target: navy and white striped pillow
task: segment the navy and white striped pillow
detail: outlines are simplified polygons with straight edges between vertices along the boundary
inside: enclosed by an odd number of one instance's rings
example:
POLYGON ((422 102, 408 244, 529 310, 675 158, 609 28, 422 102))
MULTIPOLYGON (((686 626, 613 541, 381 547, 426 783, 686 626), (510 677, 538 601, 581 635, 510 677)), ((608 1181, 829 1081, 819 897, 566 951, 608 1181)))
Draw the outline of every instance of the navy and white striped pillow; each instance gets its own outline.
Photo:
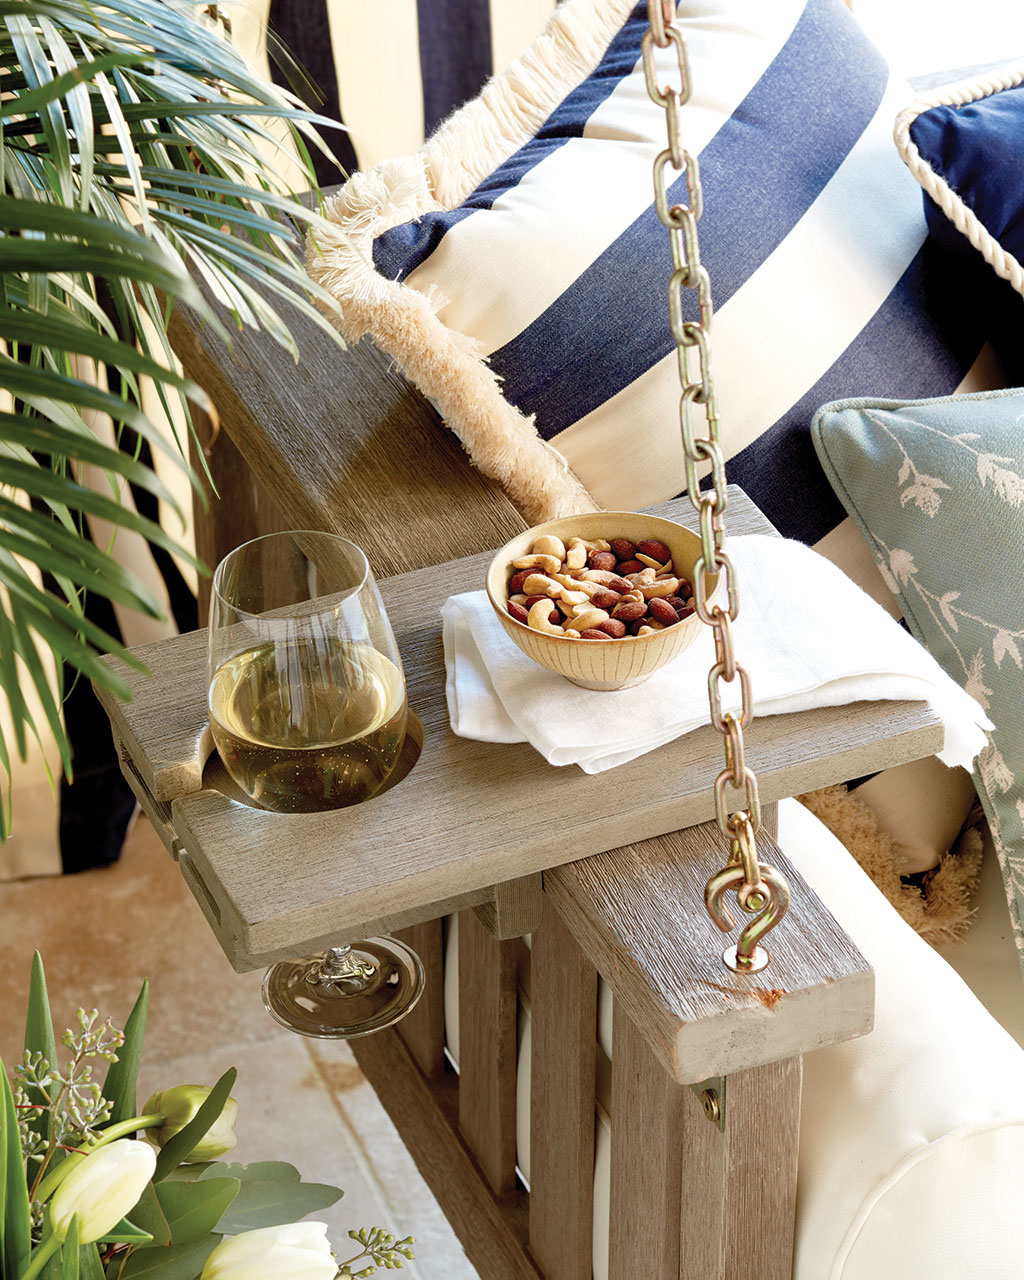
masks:
MULTIPOLYGON (((308 97, 312 86, 315 107, 323 114, 346 125, 346 132, 330 132, 330 143, 347 174, 416 147, 457 107, 476 95, 485 81, 521 53, 556 8, 556 0, 410 0, 386 7, 343 0, 230 0, 219 7, 230 16, 233 40, 249 53, 255 66, 308 97), (296 77, 294 62, 305 75, 296 77)), ((338 183, 338 171, 317 151, 312 157, 322 185, 338 183)))
MULTIPOLYGON (((310 248, 309 269, 339 298, 349 338, 369 333, 429 396, 480 466, 501 480, 529 519, 592 505, 631 510, 677 495, 684 487, 676 368, 667 319, 668 237, 653 211, 651 165, 665 138, 664 114, 648 100, 639 59, 647 5, 626 0, 567 0, 524 57, 445 124, 417 154, 383 164, 349 183, 329 209, 339 234, 310 248)), ((808 425, 821 402, 856 395, 919 399, 983 385, 983 320, 978 307, 963 308, 945 263, 932 270, 919 193, 891 143, 892 120, 910 96, 838 0, 683 0, 678 17, 689 51, 693 96, 682 113, 685 144, 699 156, 705 199, 700 242, 715 298, 713 357, 728 470, 784 533, 817 544, 845 518, 815 458, 808 425)), ((662 83, 674 82, 674 52, 662 56, 662 83)))

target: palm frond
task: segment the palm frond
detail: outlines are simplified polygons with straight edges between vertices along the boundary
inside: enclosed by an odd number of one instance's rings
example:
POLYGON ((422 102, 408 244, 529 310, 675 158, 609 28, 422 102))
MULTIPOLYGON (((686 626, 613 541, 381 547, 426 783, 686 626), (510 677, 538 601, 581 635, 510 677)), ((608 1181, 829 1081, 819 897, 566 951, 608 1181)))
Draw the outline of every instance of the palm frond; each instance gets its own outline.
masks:
MULTIPOLYGON (((201 390, 177 372, 166 331, 171 306, 185 302, 223 337, 228 332, 215 306, 223 307, 232 325, 256 325, 297 358, 290 329, 261 289, 282 297, 341 341, 321 312, 333 304, 305 275, 300 230, 320 225, 320 214, 294 197, 285 175, 300 169, 303 188, 315 188, 309 149, 330 154, 317 129, 333 123, 304 109, 297 96, 254 75, 229 43, 194 19, 191 5, 167 0, 103 0, 97 7, 74 0, 0 0, 0 387, 8 402, 0 405, 0 691, 6 695, 13 742, 0 738, 0 771, 39 729, 18 684, 19 673, 37 692, 43 722, 57 738, 65 769, 72 765, 59 714, 62 689, 39 656, 48 649, 73 672, 125 692, 98 653, 117 643, 86 617, 82 602, 87 591, 150 614, 158 608, 150 593, 87 536, 87 518, 101 517, 117 531, 139 533, 155 545, 184 556, 174 539, 120 498, 129 484, 174 505, 171 494, 139 453, 139 441, 174 459, 196 487, 182 439, 171 444, 139 408, 141 379, 152 379, 165 413, 207 402, 201 390), (88 422, 97 413, 113 423, 114 445, 94 434, 88 422), (82 373, 92 366, 117 370, 117 391, 82 373), (103 492, 80 482, 82 467, 97 468, 107 487, 103 492), (294 142, 290 152, 278 138, 282 123, 294 142)), ((0 840, 7 832, 9 813, 0 795, 0 840)))

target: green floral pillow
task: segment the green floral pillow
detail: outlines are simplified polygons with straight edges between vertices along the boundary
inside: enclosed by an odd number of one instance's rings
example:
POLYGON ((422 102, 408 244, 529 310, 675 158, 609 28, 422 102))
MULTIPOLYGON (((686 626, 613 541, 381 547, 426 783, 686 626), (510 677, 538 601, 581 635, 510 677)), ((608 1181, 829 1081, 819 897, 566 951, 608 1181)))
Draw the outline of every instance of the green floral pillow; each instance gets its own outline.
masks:
POLYGON ((892 591, 899 598, 906 623, 947 672, 984 706, 995 726, 988 746, 975 762, 974 778, 1000 857, 1018 950, 1024 964, 1024 588, 1024 391, 1015 390, 911 402, 863 399, 838 401, 821 407, 811 425, 816 450, 834 488, 863 535, 892 591))

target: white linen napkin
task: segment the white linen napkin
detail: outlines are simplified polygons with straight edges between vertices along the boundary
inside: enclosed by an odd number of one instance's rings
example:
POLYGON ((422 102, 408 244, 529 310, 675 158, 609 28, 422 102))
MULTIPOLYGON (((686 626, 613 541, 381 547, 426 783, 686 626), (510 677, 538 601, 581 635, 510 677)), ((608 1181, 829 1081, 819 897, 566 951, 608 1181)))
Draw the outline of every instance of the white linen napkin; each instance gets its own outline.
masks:
MULTIPOLYGON (((756 715, 768 715, 866 700, 927 700, 943 723, 946 738, 939 756, 946 764, 968 766, 986 743, 984 731, 993 727, 980 705, 945 674, 924 648, 831 562, 800 543, 764 534, 730 538, 729 547, 737 573, 741 608, 733 628, 737 659, 750 674, 756 715)), ((593 691, 580 688, 528 659, 504 632, 483 590, 451 597, 442 608, 448 710, 454 732, 467 738, 499 742, 529 741, 552 765, 578 764, 586 773, 601 773, 710 722, 706 676, 714 659, 713 639, 707 627, 684 653, 635 688, 616 691, 593 691)), ((739 709, 739 680, 720 683, 723 711, 739 709)))

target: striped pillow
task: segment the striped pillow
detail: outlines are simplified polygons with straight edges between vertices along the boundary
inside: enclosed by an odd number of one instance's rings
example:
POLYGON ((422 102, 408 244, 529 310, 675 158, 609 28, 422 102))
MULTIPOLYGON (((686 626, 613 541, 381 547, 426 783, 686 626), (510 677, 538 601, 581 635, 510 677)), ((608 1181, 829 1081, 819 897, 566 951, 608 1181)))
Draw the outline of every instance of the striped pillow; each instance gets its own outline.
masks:
MULTIPOLYGON (((648 100, 639 59, 647 5, 626 0, 566 0, 528 51, 439 129, 420 151, 354 177, 328 207, 338 234, 309 247, 309 270, 339 298, 347 337, 372 336, 435 403, 479 466, 502 482, 529 519, 590 507, 634 509, 677 495, 684 487, 675 360, 667 321, 668 237, 653 211, 651 165, 665 138, 664 114, 648 100)), ((933 271, 919 191, 891 143, 892 120, 909 96, 838 0, 683 0, 679 18, 689 53, 693 95, 683 114, 684 144, 698 155, 706 199, 700 239, 715 298, 713 357, 730 479, 741 484, 782 532, 813 544, 831 535, 845 514, 817 464, 808 429, 815 408, 825 401, 859 394, 916 400, 983 385, 983 309, 963 306, 947 263, 933 271)), ((660 82, 674 83, 672 49, 661 60, 660 82)))

